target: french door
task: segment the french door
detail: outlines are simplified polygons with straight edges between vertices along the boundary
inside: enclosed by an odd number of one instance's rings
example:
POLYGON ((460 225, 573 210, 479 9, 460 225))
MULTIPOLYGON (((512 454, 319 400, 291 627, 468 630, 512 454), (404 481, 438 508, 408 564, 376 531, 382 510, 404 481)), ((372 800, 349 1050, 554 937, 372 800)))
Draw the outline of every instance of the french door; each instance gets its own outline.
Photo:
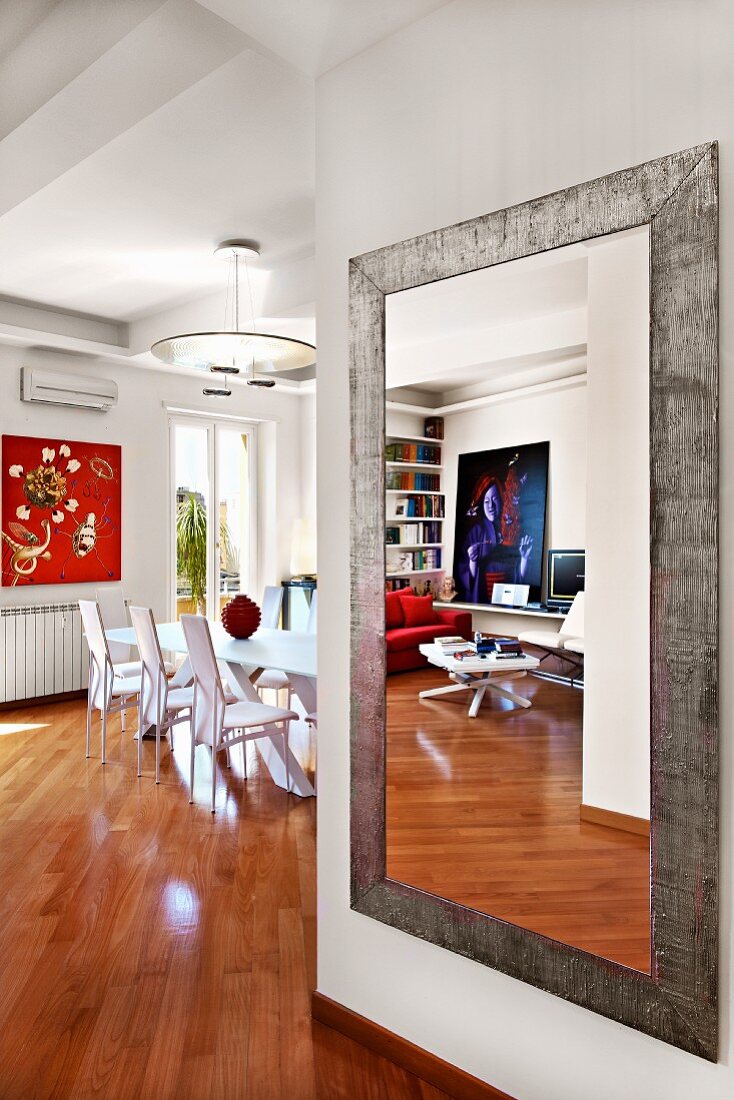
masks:
POLYGON ((256 462, 256 429, 254 425, 222 420, 210 420, 195 416, 179 416, 170 418, 171 521, 171 607, 175 620, 183 613, 198 611, 218 620, 223 605, 236 593, 246 592, 256 598, 257 569, 256 462))

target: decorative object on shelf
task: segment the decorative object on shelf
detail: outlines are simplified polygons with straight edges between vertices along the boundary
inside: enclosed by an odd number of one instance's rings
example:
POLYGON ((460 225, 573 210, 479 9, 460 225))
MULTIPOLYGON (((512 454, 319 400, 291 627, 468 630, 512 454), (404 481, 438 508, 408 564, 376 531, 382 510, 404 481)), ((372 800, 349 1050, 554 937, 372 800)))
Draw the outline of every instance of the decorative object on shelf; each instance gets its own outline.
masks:
POLYGON ((456 596, 456 585, 453 577, 445 576, 442 583, 439 593, 439 599, 443 602, 451 602, 456 596))
POLYGON ((544 441, 459 455, 454 552, 454 573, 459 599, 466 603, 491 604, 494 584, 529 584, 531 600, 539 600, 541 592, 549 455, 549 442, 544 441))
POLYGON ((2 584, 6 586, 112 581, 121 579, 121 448, 116 445, 79 442, 69 440, 3 435, 2 443, 2 584))
POLYGON ((436 416, 424 418, 424 433, 426 437, 438 440, 443 440, 444 436, 444 418, 436 416))
POLYGON ((313 580, 317 574, 316 539, 315 525, 311 517, 295 519, 292 530, 290 568, 294 580, 313 580))
POLYGON ((259 606, 245 594, 238 594, 223 607, 221 613, 221 620, 224 628, 233 638, 244 639, 254 634, 260 624, 261 613, 259 606))
MULTIPOLYGON (((224 327, 219 331, 182 334, 157 341, 150 347, 154 356, 166 364, 191 367, 227 377, 247 371, 247 385, 272 388, 276 381, 267 375, 312 366, 315 361, 315 345, 294 338, 257 332, 248 260, 259 257, 259 247, 252 241, 236 239, 222 242, 215 250, 215 255, 221 255, 231 261, 232 271, 225 304, 224 327), (239 322, 239 279, 240 261, 244 262, 251 316, 251 330, 241 330, 239 322), (232 327, 228 327, 228 305, 232 299, 231 316, 232 327)), ((226 383, 222 386, 206 386, 203 391, 206 396, 229 396, 232 392, 226 383)))

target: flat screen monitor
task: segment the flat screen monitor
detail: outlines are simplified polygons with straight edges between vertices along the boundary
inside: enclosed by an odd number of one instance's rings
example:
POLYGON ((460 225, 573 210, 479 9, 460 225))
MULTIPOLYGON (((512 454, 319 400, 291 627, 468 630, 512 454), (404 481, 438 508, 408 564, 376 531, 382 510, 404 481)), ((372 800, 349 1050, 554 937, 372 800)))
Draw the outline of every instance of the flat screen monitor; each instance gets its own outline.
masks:
POLYGON ((547 606, 557 608, 568 608, 579 591, 585 590, 585 550, 549 549, 548 554, 548 563, 547 606))

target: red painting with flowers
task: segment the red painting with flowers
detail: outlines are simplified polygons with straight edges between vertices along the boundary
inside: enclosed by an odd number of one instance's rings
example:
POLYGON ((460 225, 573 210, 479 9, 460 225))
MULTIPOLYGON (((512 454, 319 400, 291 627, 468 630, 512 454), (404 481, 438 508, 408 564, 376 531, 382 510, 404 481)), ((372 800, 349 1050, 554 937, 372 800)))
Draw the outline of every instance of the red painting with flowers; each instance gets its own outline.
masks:
POLYGON ((2 435, 2 496, 0 525, 2 540, 2 586, 8 586, 121 580, 121 450, 119 446, 57 439, 2 435))

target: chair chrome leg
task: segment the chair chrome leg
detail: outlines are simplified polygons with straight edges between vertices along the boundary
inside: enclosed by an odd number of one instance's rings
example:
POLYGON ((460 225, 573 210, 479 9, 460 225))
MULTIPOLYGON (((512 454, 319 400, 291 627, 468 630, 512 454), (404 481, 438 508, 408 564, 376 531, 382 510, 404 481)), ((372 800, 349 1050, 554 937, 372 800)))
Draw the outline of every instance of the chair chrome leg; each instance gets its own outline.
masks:
POLYGON ((291 789, 289 759, 289 721, 284 722, 283 735, 284 759, 286 791, 289 793, 291 789))
POLYGON ((142 776, 142 756, 143 734, 143 720, 142 703, 139 707, 138 736, 137 752, 138 766, 137 772, 139 778, 142 776))
POLYGON ((107 723, 107 710, 106 705, 102 711, 102 730, 101 734, 102 754, 101 764, 106 764, 106 745, 107 723))
POLYGON ((212 747, 212 773, 211 796, 211 813, 214 814, 216 810, 216 752, 214 747, 212 747))
POLYGON ((156 724, 156 777, 155 781, 158 785, 160 782, 160 748, 161 728, 160 724, 156 724))
MULTIPOLYGON (((88 697, 87 712, 86 739, 86 758, 89 759, 91 752, 91 737, 92 715, 92 708, 91 693, 88 697)), ((90 694, 91 692, 91 684, 90 686, 90 694)))

